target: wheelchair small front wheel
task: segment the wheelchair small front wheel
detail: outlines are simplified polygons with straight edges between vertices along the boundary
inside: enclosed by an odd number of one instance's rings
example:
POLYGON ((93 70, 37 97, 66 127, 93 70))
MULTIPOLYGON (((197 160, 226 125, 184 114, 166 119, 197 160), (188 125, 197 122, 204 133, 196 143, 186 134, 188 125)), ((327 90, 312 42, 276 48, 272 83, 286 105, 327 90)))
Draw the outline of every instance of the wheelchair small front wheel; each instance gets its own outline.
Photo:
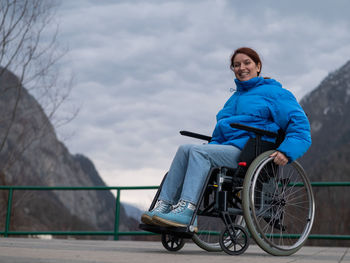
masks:
POLYGON ((244 227, 243 227, 239 225, 235 225, 228 227, 223 231, 221 232, 220 236, 220 240, 219 240, 222 250, 228 254, 233 255, 239 255, 245 252, 249 245, 249 237, 247 232, 244 227))
MULTIPOLYGON (((220 234, 226 227, 219 213, 215 213, 214 208, 216 201, 217 189, 213 188, 207 187, 204 196, 200 202, 199 209, 200 212, 197 215, 198 228, 198 232, 192 236, 192 241, 196 244, 201 248, 209 252, 221 252, 222 250, 219 242, 220 234)), ((233 213, 231 218, 232 222, 237 225, 241 225, 245 226, 243 215, 234 215, 233 213)), ((210 185, 214 185, 218 184, 217 179, 216 173, 212 173, 209 182, 210 185)), ((229 209, 236 200, 230 199, 232 200, 228 199, 228 203, 229 209)))
POLYGON ((185 240, 183 238, 176 236, 172 234, 163 233, 161 239, 162 244, 168 251, 172 251, 173 252, 178 251, 183 248, 185 244, 185 240))
POLYGON ((273 151, 269 151, 261 154, 251 164, 246 174, 243 187, 243 198, 242 198, 244 217, 248 228, 252 236, 258 245, 264 250, 272 255, 281 256, 291 255, 300 249, 306 241, 313 225, 315 209, 314 197, 312 191, 310 182, 305 172, 299 163, 295 162, 282 166, 276 165, 270 156, 273 151))

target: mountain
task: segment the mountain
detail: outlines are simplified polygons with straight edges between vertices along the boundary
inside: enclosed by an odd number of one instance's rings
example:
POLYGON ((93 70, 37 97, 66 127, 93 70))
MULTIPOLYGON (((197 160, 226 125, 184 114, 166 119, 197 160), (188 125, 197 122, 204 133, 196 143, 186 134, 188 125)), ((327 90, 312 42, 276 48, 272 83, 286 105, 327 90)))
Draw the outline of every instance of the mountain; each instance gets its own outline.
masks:
MULTIPOLYGON (((350 175, 350 123, 349 119, 350 113, 350 61, 339 69, 329 74, 319 85, 316 89, 302 99, 300 103, 308 115, 310 121, 312 137, 312 145, 307 153, 302 157, 300 161, 308 174, 312 181, 349 181, 350 175)), ((316 201, 316 211, 315 224, 312 233, 325 234, 350 234, 350 208, 349 204, 350 196, 350 187, 313 187, 316 201)), ((350 245, 350 241, 341 241, 333 240, 325 243, 327 241, 318 241, 316 244, 350 245)))
MULTIPOLYGON (((54 129, 42 108, 21 84, 18 78, 9 71, 0 68, 0 185, 60 186, 104 186, 105 184, 99 175, 91 161, 83 155, 72 155, 62 142, 58 140, 54 129)), ((65 191, 14 191, 10 230, 31 230, 35 231, 58 230, 87 230, 92 231, 114 230, 115 199, 110 191, 65 191)), ((127 216, 122 205, 120 211, 120 231, 136 230, 138 221, 127 216)), ((1 190, 0 195, 0 226, 3 230, 6 213, 7 199, 7 191, 1 190)))
POLYGON ((127 203, 123 203, 124 208, 127 215, 128 216, 132 218, 135 218, 136 220, 140 220, 141 216, 144 212, 144 210, 142 210, 135 206, 127 203))

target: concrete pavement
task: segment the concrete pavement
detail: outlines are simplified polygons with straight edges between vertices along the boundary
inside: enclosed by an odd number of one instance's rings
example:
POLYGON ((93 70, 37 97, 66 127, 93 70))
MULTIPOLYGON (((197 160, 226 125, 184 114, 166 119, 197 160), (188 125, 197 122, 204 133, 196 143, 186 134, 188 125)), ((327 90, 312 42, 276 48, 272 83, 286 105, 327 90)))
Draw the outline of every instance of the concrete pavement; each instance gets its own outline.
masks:
POLYGON ((41 239, 21 238, 0 238, 0 263, 56 263, 61 262, 68 263, 89 263, 96 262, 101 263, 118 262, 144 262, 161 263, 184 262, 189 263, 193 262, 210 263, 218 262, 223 263, 228 262, 233 263, 247 262, 252 263, 257 262, 261 263, 288 262, 319 262, 323 263, 334 262, 350 263, 350 248, 344 247, 303 247, 300 251, 293 255, 288 257, 275 257, 266 253, 256 246, 250 246, 246 252, 239 256, 230 256, 223 252, 210 253, 201 249, 191 242, 185 244, 184 248, 177 252, 169 252, 165 250, 160 242, 126 241, 65 240, 59 239, 45 240, 41 239))

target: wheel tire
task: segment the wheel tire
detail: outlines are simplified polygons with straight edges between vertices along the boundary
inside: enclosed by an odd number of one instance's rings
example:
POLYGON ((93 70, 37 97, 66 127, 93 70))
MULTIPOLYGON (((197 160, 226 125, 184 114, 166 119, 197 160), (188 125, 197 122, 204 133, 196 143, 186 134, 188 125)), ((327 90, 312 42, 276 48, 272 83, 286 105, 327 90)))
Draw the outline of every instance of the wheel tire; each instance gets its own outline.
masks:
POLYGON ((181 249, 182 249, 185 244, 185 240, 182 238, 171 234, 167 234, 163 233, 161 239, 161 241, 164 247, 169 251, 175 252, 180 250, 181 249))
POLYGON ((233 230, 234 228, 235 233, 231 233, 232 234, 236 235, 232 238, 230 234, 230 230, 230 229, 227 228, 223 231, 222 232, 220 236, 220 245, 224 252, 231 255, 239 255, 245 252, 247 249, 249 245, 249 237, 248 233, 242 226, 238 225, 233 225, 233 230))
POLYGON ((246 174, 243 186, 243 196, 242 201, 245 221, 252 236, 258 245, 268 253, 278 256, 285 256, 293 254, 301 248, 306 241, 313 225, 315 209, 315 204, 310 182, 305 172, 298 162, 294 162, 283 166, 278 166, 273 163, 273 158, 269 156, 275 151, 269 151, 261 154, 251 164, 246 174))

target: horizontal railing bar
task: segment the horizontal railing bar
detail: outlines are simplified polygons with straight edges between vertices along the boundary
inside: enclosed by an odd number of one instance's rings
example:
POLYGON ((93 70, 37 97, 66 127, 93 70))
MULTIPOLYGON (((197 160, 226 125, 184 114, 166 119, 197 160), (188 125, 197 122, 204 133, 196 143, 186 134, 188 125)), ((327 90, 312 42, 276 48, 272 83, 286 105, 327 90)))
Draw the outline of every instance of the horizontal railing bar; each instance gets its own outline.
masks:
MULTIPOLYGON (((343 187, 350 186, 350 182, 311 182, 311 185, 314 187, 343 187)), ((304 183, 302 182, 291 182, 286 186, 294 186, 299 187, 304 186, 304 183)), ((285 186, 281 183, 278 185, 281 187, 285 186)))
MULTIPOLYGON (((113 231, 8 231, 7 234, 10 235, 83 235, 87 235, 106 236, 111 236, 115 234, 115 232, 113 231)), ((127 236, 134 235, 157 235, 156 233, 141 231, 125 231, 123 232, 118 232, 118 235, 123 235, 127 236)), ((5 233, 4 231, 0 231, 0 235, 4 235, 5 233)))
POLYGON ((311 185, 317 187, 325 187, 342 186, 350 186, 350 182, 311 182, 311 185))
POLYGON ((83 187, 62 186, 53 186, 55 187, 47 186, 0 186, 0 190, 2 189, 7 190, 11 189, 16 190, 140 190, 157 189, 160 187, 158 186, 123 186, 115 187, 103 186, 83 187))
POLYGON ((342 240, 350 240, 350 235, 326 235, 316 234, 312 234, 310 235, 309 235, 308 239, 325 239, 342 240))
MULTIPOLYGON (((115 231, 8 231, 7 234, 10 235, 105 235, 107 236, 116 234, 113 232, 115 231)), ((4 234, 4 232, 0 232, 0 234, 4 234)))
MULTIPOLYGON (((157 189, 160 187, 158 186, 95 186, 87 187, 89 186, 84 187, 66 186, 0 186, 0 190, 7 190, 11 189, 16 190, 148 190, 157 189)), ((311 182, 311 185, 317 187, 329 187, 346 186, 350 186, 350 182, 311 182)), ((297 186, 298 184, 299 183, 294 184, 297 186)))

